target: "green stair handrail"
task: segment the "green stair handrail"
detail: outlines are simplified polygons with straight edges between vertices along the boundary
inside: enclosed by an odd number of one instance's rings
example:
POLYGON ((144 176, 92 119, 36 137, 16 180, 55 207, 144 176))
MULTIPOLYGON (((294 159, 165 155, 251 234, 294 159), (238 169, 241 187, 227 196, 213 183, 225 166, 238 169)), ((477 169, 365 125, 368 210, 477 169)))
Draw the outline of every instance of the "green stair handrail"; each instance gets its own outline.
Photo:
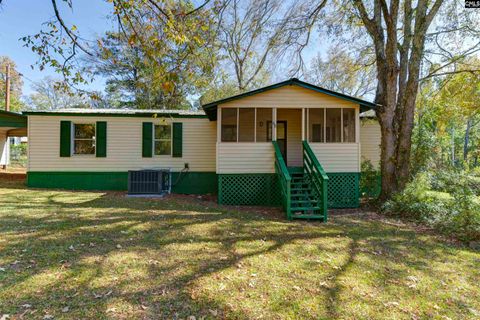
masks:
POLYGON ((282 155, 279 147, 277 141, 271 141, 274 147, 275 155, 275 171, 278 177, 279 182, 283 200, 283 206, 287 215, 287 219, 291 219, 291 177, 282 155))
POLYGON ((329 178, 309 145, 307 141, 303 141, 303 160, 304 170, 309 176, 311 181, 311 185, 319 196, 319 200, 321 204, 324 221, 327 221, 328 215, 327 216, 328 196, 327 187, 329 178))

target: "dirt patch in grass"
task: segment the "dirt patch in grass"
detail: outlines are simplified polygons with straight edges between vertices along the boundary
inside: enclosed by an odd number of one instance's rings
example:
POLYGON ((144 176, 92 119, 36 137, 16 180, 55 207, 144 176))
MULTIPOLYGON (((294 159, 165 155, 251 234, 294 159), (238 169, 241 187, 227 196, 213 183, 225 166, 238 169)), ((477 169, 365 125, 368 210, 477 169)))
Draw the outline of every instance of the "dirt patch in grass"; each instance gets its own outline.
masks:
POLYGON ((84 192, 26 189, 20 182, 0 181, 0 317, 6 313, 15 319, 107 319, 242 319, 477 319, 480 315, 480 253, 421 231, 408 223, 379 216, 368 210, 347 210, 333 211, 328 223, 313 221, 286 221, 282 212, 276 208, 228 207, 218 205, 213 198, 189 196, 171 196, 161 199, 127 198, 124 193, 84 192))

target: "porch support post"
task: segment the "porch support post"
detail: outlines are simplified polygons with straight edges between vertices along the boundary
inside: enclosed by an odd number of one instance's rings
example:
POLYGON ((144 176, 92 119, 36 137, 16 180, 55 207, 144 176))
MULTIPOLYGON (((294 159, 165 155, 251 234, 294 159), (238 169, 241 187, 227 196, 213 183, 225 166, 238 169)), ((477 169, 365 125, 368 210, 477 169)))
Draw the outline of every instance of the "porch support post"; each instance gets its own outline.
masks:
POLYGON ((221 108, 219 107, 217 107, 217 143, 220 143, 221 141, 221 108))
POLYGON ((277 125, 277 108, 272 108, 272 141, 277 141, 277 129, 276 131, 277 125))
POLYGON ((301 136, 302 142, 305 141, 305 108, 302 108, 301 125, 302 134, 301 136))

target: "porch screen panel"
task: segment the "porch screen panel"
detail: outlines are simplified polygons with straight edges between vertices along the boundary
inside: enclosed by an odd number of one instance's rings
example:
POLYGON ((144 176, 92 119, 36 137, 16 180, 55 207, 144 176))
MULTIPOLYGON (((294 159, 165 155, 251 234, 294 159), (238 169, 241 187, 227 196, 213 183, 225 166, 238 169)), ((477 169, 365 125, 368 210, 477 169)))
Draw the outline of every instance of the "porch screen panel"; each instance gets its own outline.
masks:
POLYGON ((352 143, 356 142, 355 141, 355 109, 351 108, 344 108, 343 111, 343 142, 352 143))
POLYGON ((239 123, 238 142, 253 142, 255 138, 255 108, 239 108, 239 123))
POLYGON ((230 108, 222 108, 221 111, 221 142, 237 142, 237 108, 228 109, 230 108))
POLYGON ((327 108, 326 111, 326 142, 337 143, 341 142, 341 108, 327 108))
POLYGON ((314 142, 325 142, 324 133, 324 108, 313 108, 309 110, 308 120, 309 122, 309 141, 314 142))
POLYGON ((269 141, 267 138, 267 133, 272 131, 270 127, 269 129, 269 125, 271 128, 272 122, 272 108, 257 108, 256 127, 256 141, 259 142, 265 142, 269 141))

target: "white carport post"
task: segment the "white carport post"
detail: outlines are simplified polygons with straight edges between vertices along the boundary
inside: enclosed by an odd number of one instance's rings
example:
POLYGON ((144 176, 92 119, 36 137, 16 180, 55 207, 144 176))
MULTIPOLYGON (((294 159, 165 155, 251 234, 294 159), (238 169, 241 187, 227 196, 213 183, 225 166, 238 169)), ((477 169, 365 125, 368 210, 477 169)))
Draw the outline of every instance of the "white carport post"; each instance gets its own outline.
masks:
POLYGON ((8 164, 9 166, 9 139, 7 135, 7 131, 3 132, 0 131, 0 165, 5 171, 8 164))

